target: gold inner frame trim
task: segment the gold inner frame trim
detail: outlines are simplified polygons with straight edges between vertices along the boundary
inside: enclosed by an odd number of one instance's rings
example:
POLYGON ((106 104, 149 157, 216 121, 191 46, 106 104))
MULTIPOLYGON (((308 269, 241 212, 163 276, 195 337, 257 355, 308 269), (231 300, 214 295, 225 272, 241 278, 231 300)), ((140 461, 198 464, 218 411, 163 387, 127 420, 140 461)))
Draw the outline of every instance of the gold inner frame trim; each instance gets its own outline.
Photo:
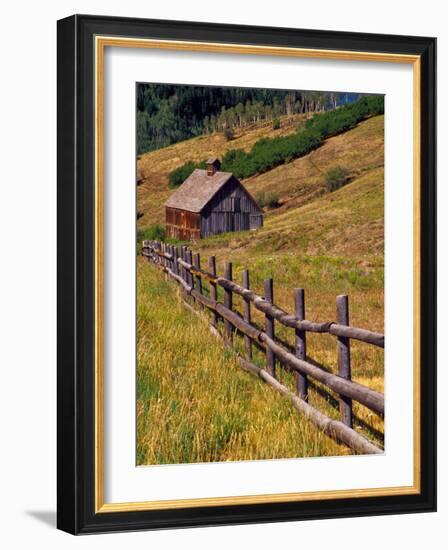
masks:
POLYGON ((95 238, 95 513, 121 512, 268 503, 292 502, 419 494, 421 490, 421 467, 420 446, 421 436, 420 413, 420 314, 421 310, 420 283, 420 250, 421 246, 420 187, 421 145, 420 141, 421 109, 420 91, 421 87, 421 60, 419 56, 413 55, 283 47, 261 46, 254 45, 129 38, 110 36, 95 36, 95 238), (104 497, 104 278, 104 56, 106 47, 138 48, 248 55, 281 56, 317 59, 380 62, 413 64, 413 194, 414 204, 413 219, 414 257, 413 274, 414 280, 413 295, 414 299, 413 424, 413 440, 414 475, 413 485, 407 486, 256 495, 114 503, 105 503, 104 497))

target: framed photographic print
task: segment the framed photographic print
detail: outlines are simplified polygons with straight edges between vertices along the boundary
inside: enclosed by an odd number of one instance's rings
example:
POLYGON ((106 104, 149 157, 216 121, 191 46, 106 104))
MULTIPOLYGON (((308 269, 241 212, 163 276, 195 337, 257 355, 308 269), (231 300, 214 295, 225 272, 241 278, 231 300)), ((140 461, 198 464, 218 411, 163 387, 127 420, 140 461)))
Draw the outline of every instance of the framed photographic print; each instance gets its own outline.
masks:
POLYGON ((435 377, 435 42, 433 38, 393 36, 75 15, 58 22, 58 528, 75 534, 142 529, 263 522, 430 511, 436 507, 435 377))

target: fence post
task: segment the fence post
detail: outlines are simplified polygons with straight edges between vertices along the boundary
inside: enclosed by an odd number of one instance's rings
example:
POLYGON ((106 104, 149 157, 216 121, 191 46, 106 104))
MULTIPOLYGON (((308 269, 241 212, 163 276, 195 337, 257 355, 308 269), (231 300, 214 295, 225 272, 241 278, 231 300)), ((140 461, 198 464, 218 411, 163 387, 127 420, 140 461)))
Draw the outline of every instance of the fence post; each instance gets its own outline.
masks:
MULTIPOLYGON (((304 288, 297 288, 294 290, 295 306, 295 316, 300 320, 305 320, 305 305, 304 288)), ((295 329, 296 356, 300 359, 306 361, 306 331, 297 329, 295 329)), ((300 398, 307 401, 308 399, 308 380, 306 375, 296 372, 296 381, 297 391, 300 398)))
MULTIPOLYGON (((165 270, 168 269, 169 265, 169 261, 165 256, 164 259, 164 266, 165 270)), ((168 252, 168 245, 167 243, 163 243, 163 250, 164 254, 167 254, 168 252)), ((168 280, 169 280, 169 276, 166 270, 165 273, 165 279, 168 280)))
MULTIPOLYGON (((232 291, 224 288, 224 305, 230 310, 232 310, 233 304, 232 295, 232 291)), ((233 273, 232 266, 232 262, 226 262, 225 267, 225 271, 224 276, 227 280, 232 281, 232 276, 233 278, 232 271, 233 273)), ((224 320, 225 330, 225 334, 226 338, 230 340, 232 337, 232 325, 228 320, 224 320)))
MULTIPOLYGON (((350 339, 345 337, 338 337, 338 376, 347 380, 351 380, 350 347, 350 339)), ((336 303, 337 323, 341 325, 349 325, 349 304, 347 295, 339 295, 336 299, 336 303)), ((352 428, 352 399, 340 395, 339 399, 341 416, 341 421, 348 426, 352 428)))
MULTIPOLYGON (((166 260, 164 256, 161 256, 161 263, 163 268, 167 267, 166 266, 166 260)), ((165 243, 163 242, 161 242, 161 253, 164 254, 165 254, 165 243)), ((165 272, 164 275, 165 281, 167 278, 167 276, 165 272)))
MULTIPOLYGON (((191 288, 194 288, 194 281, 192 273, 188 270, 187 269, 187 273, 188 283, 191 288)), ((193 264, 192 257, 192 253, 191 249, 187 248, 187 264, 188 262, 191 266, 193 264)))
MULTIPOLYGON (((193 261, 194 267, 198 270, 202 269, 201 268, 200 253, 195 253, 193 257, 193 261)), ((202 280, 201 276, 197 275, 196 278, 196 284, 198 292, 202 295, 202 280)), ((200 309, 204 310, 204 305, 200 303, 200 309)))
POLYGON ((174 274, 178 275, 178 265, 177 261, 178 255, 178 250, 177 246, 173 245, 172 249, 173 259, 173 270, 174 274))
MULTIPOLYGON (((172 263, 171 265, 172 260, 171 259, 167 259, 167 269, 172 269, 172 263)), ((168 244, 166 246, 166 252, 167 254, 171 254, 171 246, 172 245, 168 244)))
MULTIPOLYGON (((212 276, 216 277, 216 260, 214 255, 209 258, 209 271, 212 276)), ((217 287, 216 283, 210 281, 210 288, 211 298, 216 301, 218 300, 218 296, 217 287)), ((213 312, 212 325, 217 329, 219 321, 219 316, 217 312, 213 312)))
MULTIPOLYGON (((189 273, 187 269, 188 268, 184 268, 184 278, 185 282, 189 285, 189 273)), ((188 248, 185 244, 184 249, 184 261, 188 263, 188 248)))
POLYGON ((171 255, 170 264, 170 268, 174 273, 174 245, 169 245, 169 251, 171 255))
MULTIPOLYGON (((251 323, 251 304, 249 299, 243 297, 244 301, 244 320, 249 323, 251 323)), ((252 343, 250 337, 246 335, 245 337, 246 355, 249 360, 253 359, 252 358, 252 343)), ((250 283, 249 270, 245 269, 243 272, 243 288, 250 289, 250 283)))
MULTIPOLYGON (((266 370, 271 376, 275 377, 275 356, 273 351, 267 347, 266 350, 266 370)), ((264 281, 264 289, 265 299, 272 304, 274 300, 273 289, 273 279, 271 278, 264 281)), ((265 330, 267 335, 273 340, 275 336, 274 324, 274 320, 267 312, 265 315, 265 330)))
POLYGON ((142 245, 141 252, 142 256, 147 257, 148 253, 148 249, 149 247, 147 239, 142 241, 142 245))
MULTIPOLYGON (((187 246, 183 245, 181 247, 181 259, 185 261, 186 261, 186 247, 187 246)), ((186 282, 187 282, 187 274, 186 270, 182 265, 181 270, 182 279, 186 282)))

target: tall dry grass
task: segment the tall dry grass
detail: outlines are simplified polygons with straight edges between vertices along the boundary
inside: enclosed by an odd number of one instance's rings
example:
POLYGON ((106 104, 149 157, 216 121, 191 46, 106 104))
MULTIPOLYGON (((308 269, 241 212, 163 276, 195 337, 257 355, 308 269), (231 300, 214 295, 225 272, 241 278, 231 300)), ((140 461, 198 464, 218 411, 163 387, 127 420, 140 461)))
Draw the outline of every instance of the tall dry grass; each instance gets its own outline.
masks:
MULTIPOLYGON (((164 275, 155 267, 138 259, 138 365, 137 388, 137 461, 139 465, 281 458, 344 455, 353 452, 323 434, 293 408, 287 400, 261 381, 242 371, 238 366, 233 352, 224 348, 221 342, 213 337, 208 329, 208 318, 205 312, 200 319, 183 306, 176 282, 164 280, 164 275)), ((355 407, 357 429, 380 443, 382 437, 375 434, 382 429, 381 420, 363 407, 355 407)), ((310 403, 331 416, 338 417, 338 406, 334 396, 318 384, 310 386, 310 403)), ((278 380, 294 389, 294 377, 277 367, 278 380)), ((254 351, 254 361, 262 366, 264 358, 260 352, 254 351)), ((236 347, 242 349, 243 341, 235 337, 236 347)), ((279 336, 287 339, 290 335, 279 332, 279 336)), ((369 376, 370 386, 375 377, 369 376)))
MULTIPOLYGON (((384 118, 380 116, 366 121, 344 134, 330 139, 320 148, 303 158, 245 181, 251 192, 277 190, 282 206, 266 214, 264 227, 258 231, 224 234, 187 244, 200 253, 204 266, 211 255, 216 255, 218 272, 223 274, 225 261, 233 261, 235 280, 241 282, 243 269, 250 268, 252 288, 262 295, 264 278, 274 278, 274 302, 289 312, 293 312, 293 289, 299 287, 305 288, 307 319, 319 321, 335 320, 335 295, 348 294, 350 298, 350 324, 380 332, 384 330, 384 175, 383 169, 384 118), (325 171, 336 162, 347 167, 351 182, 334 193, 325 193, 325 171)), ((199 319, 181 305, 176 283, 164 280, 159 270, 138 258, 138 430, 137 434, 138 464, 150 464, 338 455, 352 452, 331 440, 297 413, 286 400, 261 381, 240 370, 233 355, 209 334, 206 313, 199 319)), ((138 204, 148 213, 138 222, 143 228, 147 222, 162 219, 168 169, 189 159, 197 160, 218 145, 216 136, 206 136, 145 155, 143 160, 150 174, 138 191, 138 204)), ((384 391, 384 350, 352 340, 352 378, 378 391, 384 391)), ((308 358, 337 374, 337 341, 328 334, 307 334, 308 358)), ((355 429, 379 445, 383 442, 383 421, 374 412, 354 403, 355 429)), ((334 419, 339 417, 337 397, 319 384, 310 384, 309 402, 334 419)), ((277 336, 288 345, 293 346, 294 332, 276 323, 277 336)), ((294 390, 294 376, 277 367, 278 379, 294 390)), ((264 365, 264 354, 255 350, 253 360, 260 366, 264 365)), ((253 321, 263 327, 264 317, 253 309, 253 321)), ((235 309, 242 311, 242 300, 235 296, 235 309)), ((256 138, 261 130, 247 136, 247 143, 256 138)), ((243 342, 236 337, 235 346, 243 351, 243 342)))
POLYGON ((138 267, 138 347, 137 396, 137 461, 138 465, 283 458, 347 454, 348 450, 330 439, 297 413, 287 400, 261 381, 242 371, 236 363, 234 354, 225 348, 208 330, 206 317, 199 319, 182 305, 175 282, 165 280, 156 267, 143 263, 139 258, 138 267))

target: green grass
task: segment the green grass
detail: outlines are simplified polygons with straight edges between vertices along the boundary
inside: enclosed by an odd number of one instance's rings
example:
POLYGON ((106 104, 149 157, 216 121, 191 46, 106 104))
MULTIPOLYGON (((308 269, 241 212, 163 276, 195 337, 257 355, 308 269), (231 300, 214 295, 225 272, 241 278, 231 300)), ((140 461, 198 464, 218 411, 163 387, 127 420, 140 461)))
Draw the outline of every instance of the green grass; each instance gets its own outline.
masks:
MULTIPOLYGON (((226 349, 209 331, 207 313, 201 313, 202 319, 187 310, 181 301, 177 284, 173 281, 166 281, 158 269, 138 258, 138 362, 137 385, 137 461, 138 465, 284 458, 351 454, 350 450, 327 437, 296 411, 287 400, 261 381, 239 369, 234 353, 226 349)), ((318 394, 320 385, 310 387, 310 403, 334 418, 338 418, 337 404, 330 393, 318 394)), ((380 419, 362 407, 354 407, 361 424, 358 429, 375 440, 375 429, 381 431, 382 423, 380 419)), ((327 360, 328 348, 334 348, 335 340, 327 335, 318 335, 324 341, 325 357, 315 354, 317 359, 327 360)), ((294 377, 277 367, 279 381, 294 389, 294 377)), ((363 377, 377 378, 383 364, 379 358, 369 372, 363 369, 363 377)), ((354 363, 365 362, 364 351, 354 348, 354 363)), ((264 359, 260 352, 255 352, 255 362, 262 367, 264 359)), ((290 340, 292 330, 278 332, 280 337, 290 340)), ((243 349, 243 340, 236 338, 236 348, 243 349)), ((314 349, 312 338, 308 344, 314 349)), ((235 304, 237 310, 242 305, 235 304)))
MULTIPOLYGON (((376 116, 362 123, 352 130, 331 139, 313 153, 244 182, 251 192, 278 193, 280 206, 265 214, 264 228, 256 231, 224 234, 187 244, 196 252, 200 252, 203 267, 211 255, 216 256, 218 273, 223 274, 225 261, 233 261, 235 281, 241 282, 243 269, 250 268, 251 288, 263 295, 263 279, 274 277, 274 303, 292 313, 294 288, 305 288, 306 318, 317 321, 335 320, 337 294, 348 294, 350 302, 350 325, 384 332, 384 223, 383 116, 376 116), (348 168, 349 184, 331 193, 326 192, 326 173, 336 162, 348 168)), ((233 356, 208 331, 206 313, 201 320, 181 305, 176 282, 165 280, 157 268, 138 259, 138 457, 138 464, 222 461, 350 454, 350 450, 332 441, 299 415, 286 399, 238 367, 233 356)), ((138 192, 147 213, 139 222, 142 229, 149 221, 162 221, 168 167, 180 166, 186 158, 202 159, 205 151, 214 150, 220 136, 209 136, 200 140, 193 140, 144 156, 149 176, 138 192)), ((351 341, 352 379, 378 391, 384 391, 384 351, 360 342, 351 341)), ((307 352, 310 359, 337 374, 337 340, 330 335, 308 333, 307 352)), ((364 407, 354 403, 355 429, 381 446, 384 426, 380 418, 364 407)), ((339 418, 336 397, 317 384, 311 385, 309 398, 312 405, 333 418, 339 418)), ((294 344, 294 332, 276 323, 276 335, 290 346, 294 344)), ((294 376, 277 368, 279 380, 294 390, 294 376)), ((261 129, 254 134, 239 137, 236 141, 246 140, 247 148, 263 134, 261 129)), ((253 321, 261 327, 265 324, 262 314, 253 309, 253 321)), ((264 356, 256 350, 253 360, 260 366, 264 365, 264 356)), ((235 296, 234 308, 242 312, 242 301, 235 296)), ((243 350, 243 341, 236 339, 236 349, 243 350)))

